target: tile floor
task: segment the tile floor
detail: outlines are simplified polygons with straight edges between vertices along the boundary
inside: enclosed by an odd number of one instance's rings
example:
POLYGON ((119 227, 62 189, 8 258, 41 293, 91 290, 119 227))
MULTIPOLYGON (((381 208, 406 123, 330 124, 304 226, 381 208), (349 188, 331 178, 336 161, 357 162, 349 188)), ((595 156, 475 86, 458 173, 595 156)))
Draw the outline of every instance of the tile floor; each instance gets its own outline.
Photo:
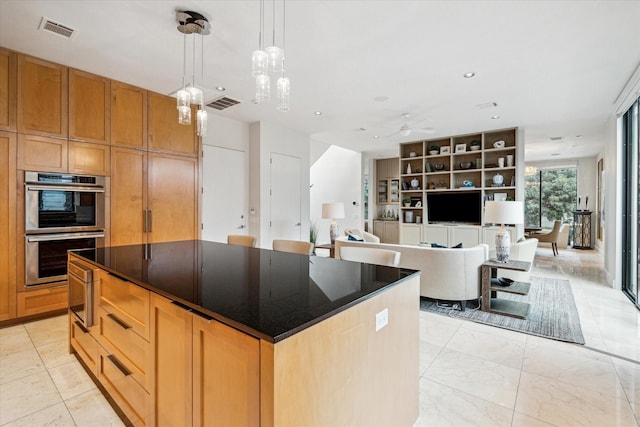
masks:
MULTIPOLYGON (((640 426, 640 363, 625 359, 640 361, 640 314, 620 292, 603 286, 602 256, 594 251, 571 251, 570 263, 560 264, 550 259, 541 247, 540 258, 534 264, 533 274, 544 275, 570 279, 581 319, 587 346, 568 344, 438 315, 420 312, 420 417, 415 426, 599 426, 640 426), (618 353, 625 358, 613 357, 603 352, 618 353)), ((68 354, 66 316, 0 329, 0 426, 122 426, 121 421, 73 356, 68 354)))

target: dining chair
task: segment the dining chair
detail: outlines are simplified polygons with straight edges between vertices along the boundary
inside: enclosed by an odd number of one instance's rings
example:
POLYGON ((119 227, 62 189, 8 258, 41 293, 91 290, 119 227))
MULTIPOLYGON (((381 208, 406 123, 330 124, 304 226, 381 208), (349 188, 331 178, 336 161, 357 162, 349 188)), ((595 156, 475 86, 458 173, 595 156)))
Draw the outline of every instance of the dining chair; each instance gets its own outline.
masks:
POLYGON ((293 253, 305 255, 311 255, 314 247, 313 243, 309 242, 294 240, 277 239, 273 241, 272 246, 273 250, 277 251, 293 253))
POLYGON ((246 235, 227 235, 227 243, 231 245, 243 246, 248 247, 255 247, 256 242, 256 238, 252 236, 246 235))
POLYGON ((554 256, 558 255, 558 251, 557 244, 559 238, 559 234, 562 224, 560 220, 555 220, 553 226, 552 230, 546 233, 537 233, 529 235, 537 239, 539 243, 551 243, 552 249, 554 256))
POLYGON ((364 247, 357 247, 345 246, 340 249, 340 258, 344 260, 378 265, 391 266, 395 267, 399 264, 401 253, 393 250, 364 247))

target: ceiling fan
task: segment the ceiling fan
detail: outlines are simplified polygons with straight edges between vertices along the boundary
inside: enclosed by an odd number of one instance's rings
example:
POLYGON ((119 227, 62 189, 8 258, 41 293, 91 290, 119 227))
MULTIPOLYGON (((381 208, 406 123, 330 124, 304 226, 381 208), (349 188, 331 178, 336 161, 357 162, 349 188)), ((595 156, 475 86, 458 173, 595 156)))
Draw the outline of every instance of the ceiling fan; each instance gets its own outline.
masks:
POLYGON ((386 137, 391 137, 396 135, 400 135, 405 137, 414 134, 431 134, 435 133, 435 129, 431 128, 414 128, 408 125, 408 120, 410 116, 408 113, 403 113, 401 116, 403 120, 403 123, 398 131, 386 137))

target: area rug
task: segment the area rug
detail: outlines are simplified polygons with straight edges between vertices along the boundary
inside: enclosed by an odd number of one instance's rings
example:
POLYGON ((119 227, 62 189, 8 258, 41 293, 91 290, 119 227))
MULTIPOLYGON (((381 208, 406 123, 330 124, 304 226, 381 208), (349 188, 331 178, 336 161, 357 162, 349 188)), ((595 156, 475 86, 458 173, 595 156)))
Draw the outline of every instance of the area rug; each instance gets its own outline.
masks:
POLYGON ((448 316, 476 322, 561 341, 581 344, 585 343, 580 324, 579 316, 568 280, 530 276, 531 287, 528 295, 524 296, 500 292, 497 297, 530 303, 529 317, 525 320, 497 314, 484 312, 479 309, 474 309, 467 304, 467 308, 464 312, 439 304, 434 300, 421 298, 421 310, 448 316))

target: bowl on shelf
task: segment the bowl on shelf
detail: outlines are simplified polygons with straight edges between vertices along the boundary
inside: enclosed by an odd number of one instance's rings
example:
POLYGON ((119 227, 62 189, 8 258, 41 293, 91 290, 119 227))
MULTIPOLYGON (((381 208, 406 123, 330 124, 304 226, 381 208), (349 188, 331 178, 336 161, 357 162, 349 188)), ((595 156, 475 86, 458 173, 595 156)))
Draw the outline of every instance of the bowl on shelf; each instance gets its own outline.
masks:
POLYGON ((429 153, 431 155, 435 155, 439 154, 439 151, 437 150, 430 150, 429 153))
POLYGON ((435 169, 439 171, 440 171, 444 170, 445 166, 444 164, 438 164, 434 165, 435 169))
POLYGON ((409 155, 409 157, 416 157, 417 155, 417 153, 415 152, 410 152, 409 155))
POLYGON ((467 161, 465 162, 460 162, 460 168, 463 169, 469 169, 473 166, 473 162, 467 161))

